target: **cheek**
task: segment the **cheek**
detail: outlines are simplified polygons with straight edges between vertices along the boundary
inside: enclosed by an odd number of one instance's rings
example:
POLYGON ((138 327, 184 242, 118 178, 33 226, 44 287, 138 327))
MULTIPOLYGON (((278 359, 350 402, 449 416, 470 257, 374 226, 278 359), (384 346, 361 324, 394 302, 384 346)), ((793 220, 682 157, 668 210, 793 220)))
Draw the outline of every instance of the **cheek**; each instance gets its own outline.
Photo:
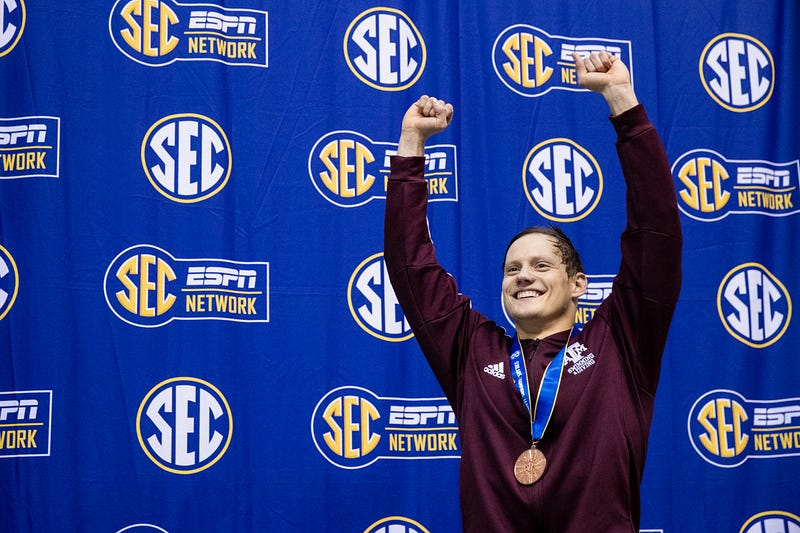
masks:
POLYGON ((515 304, 514 298, 507 292, 506 291, 504 286, 502 293, 502 301, 505 308, 507 309, 515 304))

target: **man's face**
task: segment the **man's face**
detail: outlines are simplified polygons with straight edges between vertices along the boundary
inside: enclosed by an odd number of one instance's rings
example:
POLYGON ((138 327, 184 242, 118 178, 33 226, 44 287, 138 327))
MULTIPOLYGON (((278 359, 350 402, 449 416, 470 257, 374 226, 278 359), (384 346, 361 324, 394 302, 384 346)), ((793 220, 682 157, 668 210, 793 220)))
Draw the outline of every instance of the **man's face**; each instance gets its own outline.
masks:
POLYGON ((510 247, 505 259, 502 289, 504 306, 511 319, 522 328, 528 325, 534 326, 539 330, 546 330, 558 325, 568 329, 574 322, 575 306, 573 302, 585 289, 585 275, 581 272, 570 278, 567 273, 565 265, 552 237, 542 234, 532 233, 517 239, 510 247))

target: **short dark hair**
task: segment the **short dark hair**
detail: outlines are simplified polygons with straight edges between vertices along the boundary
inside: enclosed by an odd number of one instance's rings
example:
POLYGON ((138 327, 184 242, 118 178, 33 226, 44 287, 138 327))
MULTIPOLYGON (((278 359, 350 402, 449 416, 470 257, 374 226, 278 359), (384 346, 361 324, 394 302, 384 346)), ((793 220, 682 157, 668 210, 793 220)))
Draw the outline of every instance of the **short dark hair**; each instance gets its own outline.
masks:
POLYGON ((505 270, 505 263, 510 246, 521 237, 532 234, 540 234, 551 237, 554 245, 560 254, 562 261, 566 267, 567 274, 571 277, 580 272, 584 272, 580 256, 569 237, 558 227, 553 224, 548 226, 533 226, 525 228, 511 239, 506 249, 503 260, 503 270, 505 270))

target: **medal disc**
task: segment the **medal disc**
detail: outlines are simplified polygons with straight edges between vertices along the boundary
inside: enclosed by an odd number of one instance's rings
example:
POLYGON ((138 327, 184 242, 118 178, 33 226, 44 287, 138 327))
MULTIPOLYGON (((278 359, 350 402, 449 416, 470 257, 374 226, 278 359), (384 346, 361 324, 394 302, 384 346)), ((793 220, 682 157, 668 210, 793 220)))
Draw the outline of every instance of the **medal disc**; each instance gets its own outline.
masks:
POLYGON ((543 453, 534 446, 529 449, 524 451, 518 458, 514 466, 514 474, 518 482, 524 485, 530 485, 538 481, 542 476, 546 468, 546 459, 543 453))

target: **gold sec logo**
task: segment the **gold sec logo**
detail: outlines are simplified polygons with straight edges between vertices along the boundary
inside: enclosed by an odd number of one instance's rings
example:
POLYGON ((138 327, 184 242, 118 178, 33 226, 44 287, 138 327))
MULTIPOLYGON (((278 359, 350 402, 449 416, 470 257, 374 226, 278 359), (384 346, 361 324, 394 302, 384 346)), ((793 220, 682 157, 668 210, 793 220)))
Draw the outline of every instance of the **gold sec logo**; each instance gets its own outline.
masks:
MULTIPOLYGON (((631 46, 629 41, 600 38, 580 38, 552 35, 539 28, 525 24, 515 24, 503 30, 497 37, 493 45, 492 56, 494 71, 503 84, 513 92, 526 97, 539 97, 552 90, 587 91, 578 85, 573 53, 585 58, 592 53, 604 51, 620 59, 629 67, 633 66, 631 46)), ((630 79, 634 79, 632 69, 630 79)))
POLYGON ((233 66, 249 66, 266 68, 268 64, 268 13, 264 11, 217 6, 208 4, 178 3, 171 0, 117 0, 109 15, 108 28, 111 39, 118 50, 131 60, 143 65, 158 67, 168 65, 176 61, 214 61, 233 66))
POLYGON ((318 451, 330 464, 343 469, 358 469, 366 467, 382 459, 451 459, 460 457, 460 445, 458 441, 458 427, 454 412, 445 398, 417 398, 381 397, 366 388, 352 386, 343 386, 330 391, 317 403, 311 418, 311 436, 318 451))
POLYGON ((225 320, 243 322, 269 322, 269 262, 244 262, 213 258, 179 259, 162 249, 148 244, 139 244, 122 251, 110 263, 104 279, 106 302, 114 314, 125 322, 138 327, 160 327, 174 320, 225 320))
POLYGON ((690 411, 687 422, 688 435, 693 447, 700 457, 708 463, 721 468, 735 468, 749 459, 775 459, 800 455, 800 432, 797 427, 800 420, 800 398, 781 398, 769 400, 749 400, 735 390, 718 389, 707 392, 697 399, 690 411))

